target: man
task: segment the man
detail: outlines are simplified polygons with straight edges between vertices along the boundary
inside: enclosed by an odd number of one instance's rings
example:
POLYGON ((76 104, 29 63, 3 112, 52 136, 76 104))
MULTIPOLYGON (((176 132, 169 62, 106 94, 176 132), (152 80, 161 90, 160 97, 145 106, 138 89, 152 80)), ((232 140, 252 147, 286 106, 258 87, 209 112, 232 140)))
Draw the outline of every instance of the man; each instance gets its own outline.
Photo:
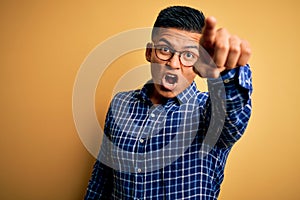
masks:
POLYGON ((230 35, 226 29, 216 29, 216 20, 212 17, 205 19, 201 12, 193 8, 182 6, 174 6, 162 10, 156 20, 152 34, 152 42, 147 44, 146 58, 151 64, 152 79, 140 90, 119 93, 113 99, 107 114, 102 146, 89 183, 85 199, 191 199, 204 200, 217 199, 223 179, 223 173, 227 157, 233 145, 242 135, 250 118, 251 106, 251 101, 250 97, 252 90, 250 69, 247 63, 251 54, 248 43, 236 36, 230 35), (197 74, 208 79, 209 92, 201 92, 197 90, 194 80, 197 74))

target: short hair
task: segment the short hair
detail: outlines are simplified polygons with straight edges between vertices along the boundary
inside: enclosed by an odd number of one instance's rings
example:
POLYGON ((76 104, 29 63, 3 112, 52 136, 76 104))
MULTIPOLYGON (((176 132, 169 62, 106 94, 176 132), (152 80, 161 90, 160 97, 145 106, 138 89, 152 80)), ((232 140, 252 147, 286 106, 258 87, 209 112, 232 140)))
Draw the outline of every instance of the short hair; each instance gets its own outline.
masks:
POLYGON ((157 31, 157 29, 162 28, 174 28, 187 31, 198 33, 202 33, 202 29, 204 26, 205 22, 205 18, 204 14, 200 11, 196 9, 190 7, 184 6, 171 6, 161 10, 154 24, 152 32, 152 40, 157 31))

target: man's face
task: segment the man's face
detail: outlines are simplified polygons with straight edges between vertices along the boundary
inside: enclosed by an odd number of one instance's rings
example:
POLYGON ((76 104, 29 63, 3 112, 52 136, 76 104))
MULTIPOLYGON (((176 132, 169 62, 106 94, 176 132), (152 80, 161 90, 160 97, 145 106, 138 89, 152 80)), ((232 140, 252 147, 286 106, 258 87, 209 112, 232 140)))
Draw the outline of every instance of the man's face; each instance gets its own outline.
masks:
POLYGON ((157 33, 153 39, 153 44, 148 44, 146 52, 146 58, 151 64, 151 71, 152 77, 154 84, 154 91, 152 95, 152 100, 159 102, 161 100, 165 98, 172 98, 176 96, 184 90, 191 84, 194 79, 196 75, 193 70, 193 67, 184 65, 184 59, 188 59, 193 56, 199 56, 199 48, 200 34, 177 29, 173 28, 161 28, 157 33), (169 59, 162 59, 164 52, 169 52, 170 50, 173 52, 186 52, 179 55, 181 53, 176 53, 169 59), (155 52, 155 47, 160 48, 161 54, 155 52))

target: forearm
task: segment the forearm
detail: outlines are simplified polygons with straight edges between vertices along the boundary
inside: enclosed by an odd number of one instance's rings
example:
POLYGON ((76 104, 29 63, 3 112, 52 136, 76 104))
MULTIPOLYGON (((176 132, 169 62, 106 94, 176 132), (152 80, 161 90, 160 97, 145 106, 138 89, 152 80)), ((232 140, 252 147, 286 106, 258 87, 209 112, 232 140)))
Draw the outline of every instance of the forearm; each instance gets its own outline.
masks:
POLYGON ((250 68, 247 64, 246 66, 238 68, 233 69, 222 74, 222 77, 217 80, 211 80, 209 86, 210 92, 211 106, 212 112, 211 121, 214 118, 223 118, 221 119, 217 119, 219 122, 224 124, 217 144, 224 147, 228 147, 232 145, 241 137, 244 132, 249 120, 251 113, 251 95, 252 91, 251 74, 250 68), (217 103, 213 103, 217 101, 217 103))
POLYGON ((96 160, 90 180, 88 185, 86 194, 84 199, 87 200, 101 200, 101 199, 105 200, 110 198, 111 197, 112 189, 112 169, 108 167, 102 163, 98 160, 96 160))
POLYGON ((87 191, 85 196, 85 200, 103 200, 101 199, 106 200, 111 198, 113 187, 113 170, 110 165, 111 161, 111 142, 109 138, 109 134, 110 122, 111 118, 110 117, 110 108, 107 114, 105 123, 104 132, 105 133, 103 136, 101 148, 97 159, 94 165, 92 174, 88 184, 87 191))

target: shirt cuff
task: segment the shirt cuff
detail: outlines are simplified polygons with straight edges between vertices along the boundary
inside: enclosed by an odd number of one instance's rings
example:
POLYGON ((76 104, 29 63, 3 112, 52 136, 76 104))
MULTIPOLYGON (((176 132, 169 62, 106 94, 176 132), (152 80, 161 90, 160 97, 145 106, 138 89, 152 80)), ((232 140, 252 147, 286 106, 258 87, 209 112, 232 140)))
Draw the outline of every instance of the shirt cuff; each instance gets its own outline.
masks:
POLYGON ((250 69, 250 67, 247 63, 247 65, 232 69, 222 73, 221 76, 225 86, 229 84, 238 83, 238 85, 245 89, 246 89, 251 93, 253 88, 252 87, 252 73, 250 69))

